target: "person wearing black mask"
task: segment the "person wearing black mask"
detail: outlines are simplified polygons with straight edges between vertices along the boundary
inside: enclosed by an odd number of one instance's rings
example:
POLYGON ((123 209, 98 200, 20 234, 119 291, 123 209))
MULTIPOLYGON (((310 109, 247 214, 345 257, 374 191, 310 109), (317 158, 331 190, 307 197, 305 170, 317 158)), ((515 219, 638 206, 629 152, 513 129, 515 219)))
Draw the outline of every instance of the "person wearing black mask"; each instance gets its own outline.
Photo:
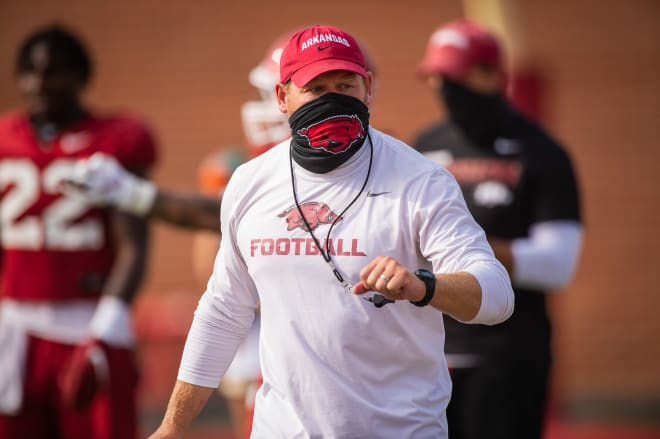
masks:
POLYGON ((469 214, 453 176, 405 144, 371 127, 368 108, 374 84, 360 48, 352 36, 337 27, 316 25, 295 33, 285 46, 280 59, 280 81, 275 87, 278 108, 288 115, 293 136, 235 170, 224 193, 221 210, 222 241, 207 288, 199 303, 183 353, 177 381, 162 424, 150 439, 181 438, 222 377, 236 349, 250 327, 257 302, 261 311, 260 348, 263 384, 257 392, 252 432, 254 438, 322 437, 447 438, 445 411, 451 385, 442 347, 444 312, 469 323, 496 324, 506 320, 513 310, 513 292, 505 268, 494 258, 484 234, 469 214))
POLYGON ((447 361, 451 370, 453 385, 452 397, 447 412, 451 439, 500 438, 539 439, 542 435, 551 359, 551 326, 546 307, 546 293, 565 287, 571 279, 579 257, 582 235, 578 188, 571 161, 565 150, 540 127, 514 110, 504 95, 505 86, 502 50, 496 36, 475 22, 458 20, 434 30, 418 71, 437 94, 446 111, 447 120, 435 124, 418 135, 412 145, 429 158, 446 167, 456 177, 472 215, 484 229, 496 256, 509 271, 515 291, 516 309, 511 319, 493 327, 467 326, 445 315, 447 361))

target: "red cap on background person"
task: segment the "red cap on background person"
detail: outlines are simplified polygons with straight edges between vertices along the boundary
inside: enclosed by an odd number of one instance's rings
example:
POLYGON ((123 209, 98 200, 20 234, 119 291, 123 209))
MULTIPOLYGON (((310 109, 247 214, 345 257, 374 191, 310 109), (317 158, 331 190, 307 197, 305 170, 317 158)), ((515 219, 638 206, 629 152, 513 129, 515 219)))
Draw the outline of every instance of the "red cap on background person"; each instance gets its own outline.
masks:
POLYGON ((353 72, 367 78, 367 68, 364 57, 360 48, 354 37, 344 31, 332 26, 315 25, 293 35, 284 48, 280 61, 280 78, 281 84, 291 80, 300 88, 319 75, 333 70, 344 70, 353 72))
POLYGON ((453 79, 459 79, 473 67, 477 65, 488 66, 501 70, 503 69, 503 56, 500 44, 495 35, 483 27, 468 20, 461 19, 454 21, 435 30, 429 39, 424 57, 418 69, 419 73, 424 76, 436 74, 441 74, 453 79))

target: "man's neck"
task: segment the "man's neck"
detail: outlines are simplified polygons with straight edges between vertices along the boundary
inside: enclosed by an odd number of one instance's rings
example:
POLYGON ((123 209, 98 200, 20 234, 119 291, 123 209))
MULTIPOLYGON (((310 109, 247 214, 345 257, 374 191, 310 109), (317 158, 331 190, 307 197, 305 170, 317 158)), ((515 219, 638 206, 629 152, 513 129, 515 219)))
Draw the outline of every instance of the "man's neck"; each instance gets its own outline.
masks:
POLYGON ((88 112, 80 106, 76 106, 66 110, 59 111, 55 114, 45 114, 31 115, 30 119, 32 126, 40 141, 44 142, 48 142, 54 138, 59 132, 84 119, 88 116, 88 112))

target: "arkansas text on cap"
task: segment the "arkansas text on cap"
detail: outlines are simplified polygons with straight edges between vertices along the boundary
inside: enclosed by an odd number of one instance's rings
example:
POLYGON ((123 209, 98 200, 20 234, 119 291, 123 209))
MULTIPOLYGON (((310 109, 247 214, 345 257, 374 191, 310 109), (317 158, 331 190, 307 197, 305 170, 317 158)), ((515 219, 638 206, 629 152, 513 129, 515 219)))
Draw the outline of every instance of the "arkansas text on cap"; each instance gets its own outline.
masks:
POLYGON ((315 25, 294 34, 284 48, 280 61, 280 80, 283 84, 291 79, 297 87, 302 87, 314 78, 329 71, 338 70, 344 70, 356 73, 367 78, 367 71, 363 55, 355 39, 348 33, 332 26, 315 25))

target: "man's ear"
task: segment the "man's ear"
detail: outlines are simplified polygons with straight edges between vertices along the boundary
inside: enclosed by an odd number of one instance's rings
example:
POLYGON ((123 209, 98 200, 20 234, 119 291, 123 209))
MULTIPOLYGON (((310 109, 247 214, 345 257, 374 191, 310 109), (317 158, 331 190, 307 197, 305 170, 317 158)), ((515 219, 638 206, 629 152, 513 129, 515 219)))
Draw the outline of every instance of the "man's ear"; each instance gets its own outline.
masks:
POLYGON ((279 110, 283 113, 287 113, 287 99, 286 84, 277 83, 275 87, 275 91, 279 110))
POLYGON ((375 87, 375 83, 373 75, 371 72, 368 72, 368 76, 365 79, 365 84, 367 93, 366 96, 366 104, 369 106, 372 102, 374 97, 375 87))
POLYGON ((442 87, 443 81, 442 76, 439 74, 432 74, 424 77, 424 81, 427 85, 427 86, 433 90, 438 90, 442 87))

